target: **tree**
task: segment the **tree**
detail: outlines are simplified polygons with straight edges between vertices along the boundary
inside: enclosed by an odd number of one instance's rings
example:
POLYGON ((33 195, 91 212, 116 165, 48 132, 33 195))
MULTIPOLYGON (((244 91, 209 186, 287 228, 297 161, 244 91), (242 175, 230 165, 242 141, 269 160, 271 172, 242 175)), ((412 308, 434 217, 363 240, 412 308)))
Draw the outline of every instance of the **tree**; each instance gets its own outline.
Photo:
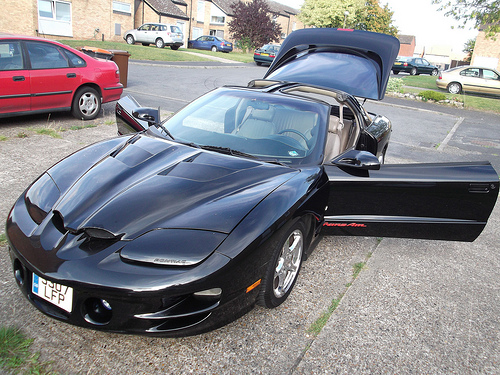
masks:
POLYGON ((321 28, 341 28, 345 26, 350 27, 354 25, 356 21, 356 15, 362 11, 365 4, 365 0, 305 0, 300 10, 298 17, 301 22, 308 26, 313 26, 321 28))
POLYGON ((232 38, 238 41, 243 50, 254 49, 270 42, 279 41, 282 31, 280 25, 273 20, 274 16, 265 0, 255 0, 245 3, 240 0, 231 5, 234 16, 233 20, 228 23, 229 28, 232 38))
POLYGON ((475 46, 475 39, 469 39, 464 45, 464 47, 463 52, 467 53, 467 57, 463 60, 466 62, 470 64, 472 56, 475 46))
POLYGON ((462 21, 463 23, 461 27, 465 27, 466 23, 470 21, 474 22, 476 28, 484 27, 487 36, 491 36, 499 32, 500 32, 500 0, 433 0, 433 3, 441 5, 439 10, 446 11, 444 15, 452 17, 458 21, 462 21))
POLYGON ((363 30, 377 32, 397 36, 398 34, 398 28, 391 24, 393 23, 392 17, 394 12, 390 10, 387 4, 382 8, 379 3, 379 0, 366 0, 366 5, 361 11, 357 13, 356 20, 356 28, 363 30))

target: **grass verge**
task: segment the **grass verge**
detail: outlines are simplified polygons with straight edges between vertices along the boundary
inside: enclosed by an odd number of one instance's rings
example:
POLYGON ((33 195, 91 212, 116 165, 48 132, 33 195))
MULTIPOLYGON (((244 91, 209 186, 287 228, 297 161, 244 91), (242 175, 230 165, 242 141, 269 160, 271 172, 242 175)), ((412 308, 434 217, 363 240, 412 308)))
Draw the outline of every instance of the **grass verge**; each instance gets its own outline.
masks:
POLYGON ((87 46, 91 47, 95 47, 107 50, 124 50, 130 53, 130 59, 139 60, 166 61, 209 61, 210 59, 186 53, 188 51, 210 56, 214 56, 224 58, 230 60, 242 62, 253 62, 253 54, 249 53, 235 52, 227 53, 215 52, 200 50, 181 48, 176 51, 172 50, 168 47, 161 49, 154 46, 129 45, 124 42, 110 42, 94 40, 58 40, 62 43, 75 48, 87 46))
POLYGON ((40 354, 31 352, 30 347, 33 342, 33 339, 27 339, 23 333, 18 328, 6 327, 2 326, 0 329, 0 368, 1 368, 15 374, 21 373, 24 374, 37 374, 41 375, 56 374, 51 370, 49 362, 42 362, 39 360, 40 354))

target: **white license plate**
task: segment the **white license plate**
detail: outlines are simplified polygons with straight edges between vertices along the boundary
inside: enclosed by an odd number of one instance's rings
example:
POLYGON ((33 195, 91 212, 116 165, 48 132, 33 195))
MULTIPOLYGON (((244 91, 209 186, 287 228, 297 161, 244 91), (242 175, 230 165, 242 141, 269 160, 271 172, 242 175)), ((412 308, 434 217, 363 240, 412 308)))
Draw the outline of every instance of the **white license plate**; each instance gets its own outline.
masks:
POLYGON ((36 295, 45 300, 69 312, 72 311, 73 289, 67 286, 49 281, 48 281, 37 275, 33 274, 32 288, 32 292, 36 295))

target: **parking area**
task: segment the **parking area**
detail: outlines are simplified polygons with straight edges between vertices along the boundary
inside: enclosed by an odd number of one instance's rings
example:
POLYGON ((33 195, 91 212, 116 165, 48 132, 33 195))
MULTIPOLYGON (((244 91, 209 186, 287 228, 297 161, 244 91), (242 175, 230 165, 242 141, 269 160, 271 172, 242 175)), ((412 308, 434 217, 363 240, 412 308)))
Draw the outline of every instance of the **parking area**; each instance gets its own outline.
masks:
MULTIPOLYGON (((103 333, 67 325, 44 316, 26 301, 15 284, 6 247, 0 247, 0 324, 17 326, 35 340, 33 349, 41 352, 41 360, 53 361, 53 368, 62 374, 167 373, 247 374, 376 373, 498 373, 500 369, 500 354, 498 347, 500 332, 500 281, 499 277, 500 207, 498 203, 483 234, 473 243, 392 239, 335 237, 323 238, 311 256, 304 264, 293 292, 284 304, 273 310, 258 307, 240 319, 218 330, 194 337, 167 339, 103 333), (318 335, 310 331, 310 327, 339 298, 341 302, 318 335), (363 261, 366 265, 357 278, 353 281, 353 266, 363 261)), ((490 160, 500 172, 499 132, 500 116, 431 106, 412 108, 410 102, 388 100, 381 104, 369 102, 365 105, 372 112, 383 114, 392 120, 394 129, 386 163, 490 160)), ((31 181, 51 165, 67 155, 91 143, 114 136, 116 132, 112 104, 104 106, 104 114, 95 121, 96 128, 74 119, 69 114, 0 120, 0 134, 8 139, 0 143, 0 221, 4 223, 10 207, 31 181), (37 129, 54 128, 60 138, 37 133, 37 129)), ((123 94, 132 94, 145 106, 160 107, 164 113, 176 110, 206 91, 225 84, 246 84, 249 80, 262 77, 266 68, 252 66, 216 67, 208 69, 138 64, 130 64, 128 87, 123 94)))

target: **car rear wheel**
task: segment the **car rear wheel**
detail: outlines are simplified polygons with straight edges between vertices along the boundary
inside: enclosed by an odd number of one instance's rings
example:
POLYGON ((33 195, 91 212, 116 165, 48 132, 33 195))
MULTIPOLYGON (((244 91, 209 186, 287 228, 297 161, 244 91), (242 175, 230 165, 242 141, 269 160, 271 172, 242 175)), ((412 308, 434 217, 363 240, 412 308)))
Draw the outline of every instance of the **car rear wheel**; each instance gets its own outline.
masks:
POLYGON ((126 40, 127 43, 131 45, 135 43, 135 40, 133 36, 131 35, 127 35, 126 40))
POLYGON ((256 63, 255 61, 256 65, 261 66, 262 64, 262 62, 257 62, 256 60, 256 63))
POLYGON ((169 47, 173 50, 178 50, 179 48, 179 46, 175 45, 173 45, 169 47))
POLYGON ((257 299, 257 303, 268 308, 273 308, 278 306, 286 300, 294 286, 301 266, 304 253, 305 241, 305 228, 303 222, 299 221, 286 231, 279 241, 273 253, 272 258, 265 275, 262 280, 262 288, 257 299))
POLYGON ((448 85, 448 92, 452 94, 459 94, 462 90, 462 88, 460 84, 461 83, 453 82, 448 85))
POLYGON ((99 93, 94 88, 90 87, 82 87, 77 91, 72 104, 72 113, 76 118, 84 120, 89 120, 93 119, 97 117, 100 111, 101 107, 101 101, 99 93))
POLYGON ((438 70, 437 69, 433 69, 431 75, 433 76, 437 76, 438 74, 438 70))
POLYGON ((158 38, 157 40, 156 38, 155 44, 157 48, 164 48, 164 42, 162 38, 158 38))
POLYGON ((394 71, 393 69, 393 74, 395 75, 399 74, 399 71, 394 71))
POLYGON ((410 75, 415 76, 413 75, 417 75, 417 70, 415 67, 411 69, 410 74, 410 75))
POLYGON ((217 47, 216 46, 212 46, 211 49, 212 52, 217 52, 217 47))

